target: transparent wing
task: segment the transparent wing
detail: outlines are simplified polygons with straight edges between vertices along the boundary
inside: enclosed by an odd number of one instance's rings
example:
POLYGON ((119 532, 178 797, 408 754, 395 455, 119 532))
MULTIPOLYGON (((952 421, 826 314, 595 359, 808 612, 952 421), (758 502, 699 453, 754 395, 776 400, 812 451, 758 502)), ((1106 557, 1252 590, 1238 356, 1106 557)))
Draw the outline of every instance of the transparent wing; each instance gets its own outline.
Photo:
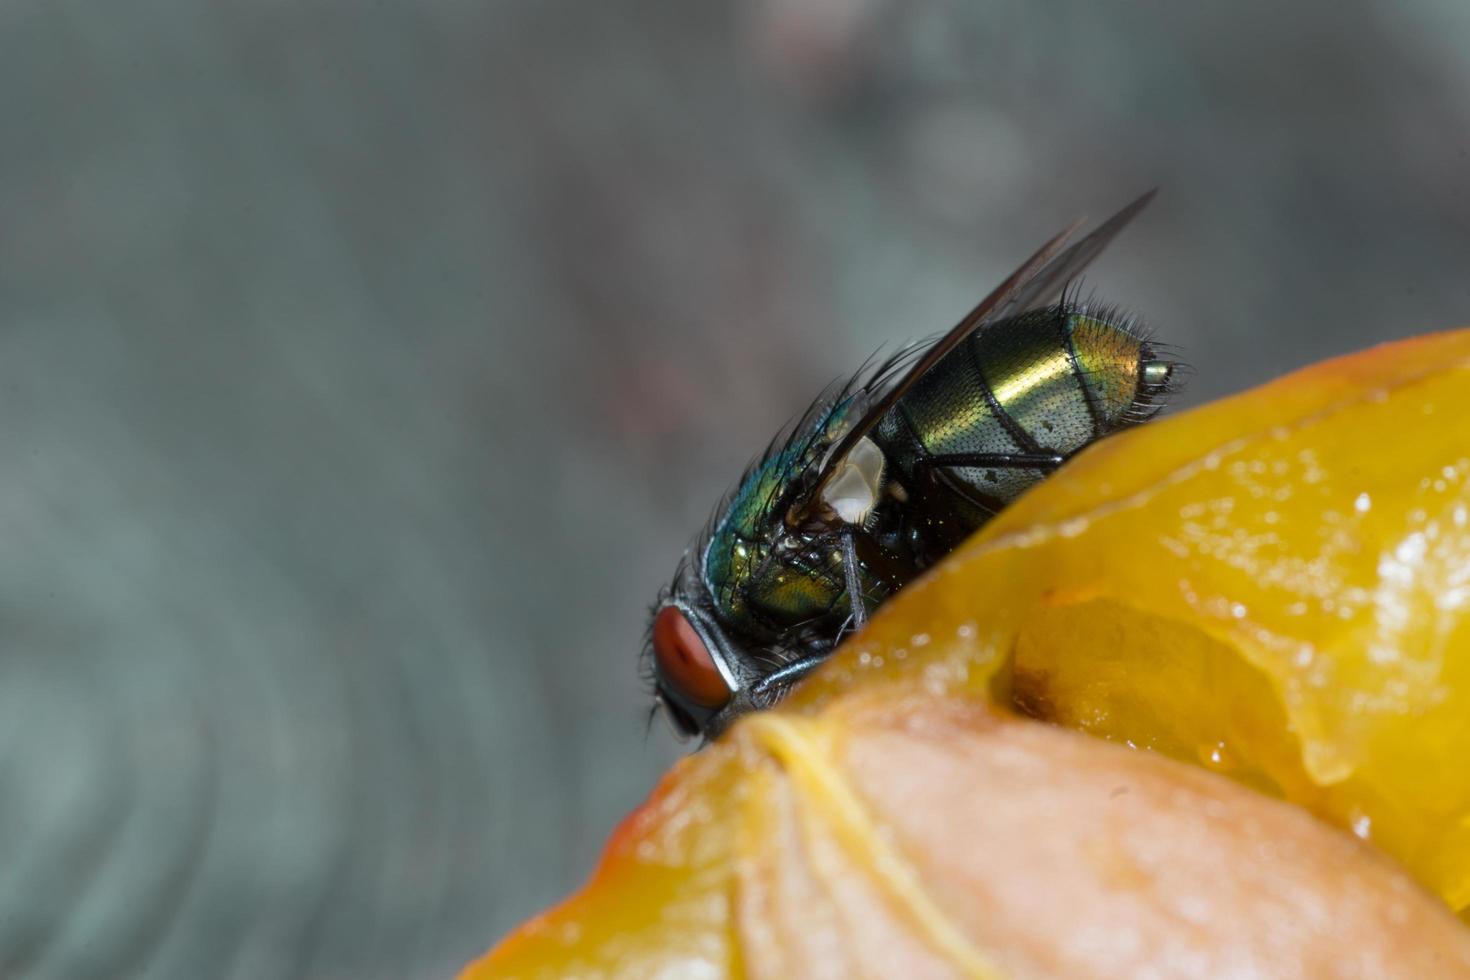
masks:
POLYGON ((986 325, 1051 301, 1069 282, 1082 272, 1153 198, 1157 190, 1149 190, 1114 215, 1088 235, 1068 247, 1063 247, 1082 222, 1078 221, 1049 240, 967 314, 956 326, 943 336, 857 421, 827 458, 819 475, 799 509, 804 511, 811 500, 818 499, 822 489, 854 446, 886 415, 912 385, 968 336, 986 325))
POLYGON ((1003 319, 1049 303, 1099 255, 1123 228, 1127 226, 1158 192, 1153 188, 1126 206, 1085 237, 1058 254, 1033 276, 1020 285, 985 318, 985 322, 1003 319))

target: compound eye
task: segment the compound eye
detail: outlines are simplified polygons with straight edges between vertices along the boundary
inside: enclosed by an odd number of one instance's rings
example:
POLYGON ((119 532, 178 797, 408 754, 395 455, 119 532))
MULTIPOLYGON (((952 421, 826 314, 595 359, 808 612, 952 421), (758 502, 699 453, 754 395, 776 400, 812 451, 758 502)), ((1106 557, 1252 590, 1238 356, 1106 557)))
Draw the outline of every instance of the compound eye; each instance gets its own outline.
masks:
POLYGON ((731 692, 704 642, 682 611, 675 606, 666 606, 656 614, 653 625, 653 650, 660 677, 677 693, 695 705, 718 710, 730 700, 731 692))

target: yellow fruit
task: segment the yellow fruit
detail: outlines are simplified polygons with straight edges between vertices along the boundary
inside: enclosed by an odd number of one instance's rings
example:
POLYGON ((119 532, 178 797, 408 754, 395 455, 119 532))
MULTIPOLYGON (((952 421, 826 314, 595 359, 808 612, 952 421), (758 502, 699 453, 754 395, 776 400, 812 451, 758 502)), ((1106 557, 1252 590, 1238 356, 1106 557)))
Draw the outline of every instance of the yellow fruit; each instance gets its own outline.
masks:
POLYGON ((1352 974, 1464 975, 1467 931, 1365 847, 1268 798, 1159 757, 1172 755, 1291 801, 1388 852, 1456 910, 1470 905, 1470 415, 1470 330, 1377 348, 1301 371, 1266 387, 1111 438, 1082 454, 892 602, 779 709, 744 720, 721 743, 681 763, 613 839, 597 875, 580 894, 520 930, 465 976, 806 974, 819 966, 987 975, 1123 975, 1162 956, 1208 976, 1246 967, 1271 973, 1272 942, 1352 974), (1131 753, 1034 724, 995 720, 994 703, 1156 753, 1131 753), (1119 927, 1135 938, 1131 953, 1087 941, 1119 927))

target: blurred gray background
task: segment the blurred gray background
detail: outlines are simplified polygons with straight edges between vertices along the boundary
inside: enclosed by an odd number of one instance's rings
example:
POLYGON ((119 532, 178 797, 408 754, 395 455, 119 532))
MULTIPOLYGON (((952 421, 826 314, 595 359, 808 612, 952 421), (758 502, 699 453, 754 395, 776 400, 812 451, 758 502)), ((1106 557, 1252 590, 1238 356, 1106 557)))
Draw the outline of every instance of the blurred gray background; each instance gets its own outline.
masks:
POLYGON ((1378 340, 1470 322, 1470 8, 1456 0, 1190 3, 901 3, 890 0, 366 2, 8 0, 0 20, 0 977, 442 978, 587 875, 606 835, 680 750, 659 722, 645 735, 645 696, 635 668, 647 607, 692 532, 750 455, 821 386, 878 347, 944 329, 1044 238, 1082 212, 1098 219, 1155 183, 1164 193, 1088 276, 1100 293, 1137 311, 1197 368, 1188 404, 1378 340))

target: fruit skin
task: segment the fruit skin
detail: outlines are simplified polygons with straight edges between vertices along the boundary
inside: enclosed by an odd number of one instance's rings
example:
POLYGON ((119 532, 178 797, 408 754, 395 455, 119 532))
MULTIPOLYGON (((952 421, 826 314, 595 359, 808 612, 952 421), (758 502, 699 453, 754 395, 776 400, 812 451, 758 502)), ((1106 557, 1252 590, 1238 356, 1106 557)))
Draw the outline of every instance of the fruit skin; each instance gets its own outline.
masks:
MULTIPOLYGON (((974 875, 962 886, 925 878, 912 851, 883 852, 919 877, 939 919, 900 902, 907 923, 944 922, 1023 871, 999 872, 1020 839, 1072 841, 1108 811, 1080 804, 1067 790, 1112 765, 1164 767, 1185 798, 1210 786, 1299 819, 1301 833, 1333 841, 1273 850, 1278 874, 1254 879, 1260 889, 1326 886, 1306 907, 1329 915, 1289 916, 1233 943, 1300 943, 1282 929, 1307 928, 1342 955, 1435 949, 1450 959, 1410 975, 1462 975, 1463 928, 1366 849, 1257 794, 1159 758, 1170 754, 1279 795, 1388 851, 1455 909, 1470 904, 1470 530, 1470 330, 1397 343, 1318 365, 1251 392, 1106 440, 1010 508, 929 575, 907 588, 779 709, 753 717, 709 749, 678 765, 647 804, 622 826, 589 887, 512 935, 465 976, 759 972, 748 938, 760 934, 748 900, 758 870, 801 865, 761 849, 793 838, 771 833, 804 772, 781 752, 783 724, 804 735, 844 785, 861 787, 873 840, 891 840, 902 823, 863 782, 883 710, 917 724, 994 701, 1156 753, 1130 753, 1095 742, 1078 743, 1110 755, 1082 765, 1075 780, 1053 772, 1034 791, 1069 822, 1032 835, 1024 822, 991 853, 969 836, 983 809, 929 810, 955 858, 995 859, 996 876, 974 875), (1347 914, 1340 903, 1381 889, 1383 919, 1347 914), (1328 929, 1341 914, 1357 924, 1349 934, 1328 929)), ((977 950, 979 969, 1028 975, 1010 939, 957 928, 958 934, 922 930, 922 950, 977 950)), ((956 794, 1003 816, 1030 799, 1018 783, 990 793, 976 775, 950 773, 956 794)), ((1230 836, 1189 837, 1187 821, 1144 833, 1162 847, 1181 834, 1202 851, 1229 847, 1230 836)), ((1091 927, 1085 919, 1049 922, 1044 942, 1060 954, 1091 927)), ((1201 890, 1243 897, 1231 858, 1201 890)), ((1177 813, 1153 804, 1112 828, 1124 832, 1177 813)), ((871 855, 851 873, 866 881, 885 863, 871 855)), ((820 948, 832 950, 855 937, 851 923, 820 948)), ((884 770, 908 778, 902 760, 890 753, 884 770)), ((978 722, 953 737, 986 741, 978 722)), ((906 894, 899 875, 883 895, 906 894)), ((919 779, 910 796, 939 789, 919 779)), ((1177 894, 1154 911, 1178 910, 1177 894)))
POLYGON ((876 977, 1116 977, 1121 976, 1470 977, 1470 930, 1385 856, 1303 812, 1192 766, 1005 714, 971 698, 922 695, 894 698, 855 691, 810 719, 776 712, 752 716, 712 751, 689 760, 615 837, 602 868, 583 893, 524 927, 464 975, 469 980, 497 977, 625 976, 876 977))

